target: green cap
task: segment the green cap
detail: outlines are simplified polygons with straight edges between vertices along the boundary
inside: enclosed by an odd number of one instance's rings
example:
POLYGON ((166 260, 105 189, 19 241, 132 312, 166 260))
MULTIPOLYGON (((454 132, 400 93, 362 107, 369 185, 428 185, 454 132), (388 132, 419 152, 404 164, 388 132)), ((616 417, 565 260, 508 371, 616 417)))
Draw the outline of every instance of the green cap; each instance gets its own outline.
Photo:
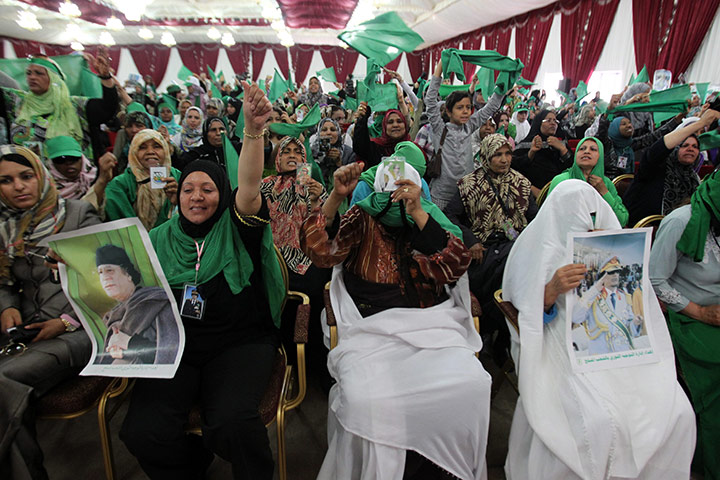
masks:
POLYGON ((522 103, 518 103, 513 111, 517 113, 523 112, 523 111, 527 112, 528 111, 528 107, 526 104, 522 103))
POLYGON ((132 102, 126 106, 126 113, 130 113, 138 111, 145 113, 147 113, 145 106, 137 102, 132 102))
POLYGON ((180 92, 181 90, 180 86, 179 86, 175 84, 172 84, 167 87, 167 92, 171 94, 174 93, 180 92))
POLYGON ((76 157, 82 157, 82 151, 80 145, 74 138, 67 136, 59 136, 46 139, 45 144, 44 143, 48 158, 52 159, 63 156, 76 157))

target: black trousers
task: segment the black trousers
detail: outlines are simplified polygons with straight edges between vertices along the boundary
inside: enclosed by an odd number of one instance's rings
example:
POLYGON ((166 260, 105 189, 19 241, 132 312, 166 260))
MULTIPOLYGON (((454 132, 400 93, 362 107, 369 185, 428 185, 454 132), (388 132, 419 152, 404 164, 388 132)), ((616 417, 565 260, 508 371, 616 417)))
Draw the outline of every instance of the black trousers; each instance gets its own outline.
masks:
POLYGON ((173 379, 139 379, 136 383, 129 408, 120 435, 130 452, 135 455, 146 474, 153 480, 171 480, 204 478, 204 473, 215 454, 232 463, 233 477, 237 479, 272 479, 274 467, 266 429, 258 412, 258 407, 267 387, 276 353, 274 344, 238 344, 209 358, 200 365, 182 361, 173 379), (202 440, 196 436, 186 434, 184 430, 190 409, 199 402, 202 410, 202 440))

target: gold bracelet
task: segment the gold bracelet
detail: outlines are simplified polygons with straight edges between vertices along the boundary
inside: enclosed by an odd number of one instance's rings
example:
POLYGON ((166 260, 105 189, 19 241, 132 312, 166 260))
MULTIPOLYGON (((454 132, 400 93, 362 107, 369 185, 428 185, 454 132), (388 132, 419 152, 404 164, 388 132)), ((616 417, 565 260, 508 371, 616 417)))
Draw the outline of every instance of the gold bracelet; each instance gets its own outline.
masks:
POLYGON ((250 139, 260 139, 264 137, 266 130, 267 129, 263 129, 263 131, 259 134, 254 135, 247 132, 247 131, 244 127, 243 129, 243 133, 244 137, 246 137, 250 139))
POLYGON ((61 317, 60 319, 63 324, 65 328, 65 331, 68 332, 74 331, 73 325, 67 320, 61 317))

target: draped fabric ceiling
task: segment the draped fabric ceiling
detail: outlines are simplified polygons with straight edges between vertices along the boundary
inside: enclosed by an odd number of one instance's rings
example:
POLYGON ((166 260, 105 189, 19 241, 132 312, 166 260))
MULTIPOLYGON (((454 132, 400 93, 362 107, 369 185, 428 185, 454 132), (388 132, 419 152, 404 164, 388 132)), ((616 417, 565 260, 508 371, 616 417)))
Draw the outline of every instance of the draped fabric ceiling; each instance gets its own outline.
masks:
MULTIPOLYGON (((601 54, 620 2, 632 2, 634 47, 637 70, 646 64, 650 73, 657 68, 666 68, 677 73, 685 71, 694 57, 718 11, 720 0, 561 0, 552 2, 547 0, 483 0, 386 0, 382 8, 393 9, 426 40, 415 52, 404 54, 412 79, 432 69, 444 48, 491 49, 507 55, 514 33, 514 54, 525 64, 524 77, 534 81, 542 60, 554 15, 561 14, 561 51, 563 76, 573 84, 589 79, 601 54), (476 29, 457 34, 470 25, 468 16, 476 29), (659 22, 648 22, 647 18, 657 18, 659 22)), ((315 51, 319 51, 326 66, 334 67, 338 80, 342 82, 355 67, 359 55, 352 50, 341 48, 336 36, 345 25, 363 20, 361 12, 383 13, 377 10, 367 10, 368 0, 261 0, 279 6, 285 22, 297 44, 287 48, 279 44, 273 29, 262 16, 263 10, 256 0, 206 0, 201 3, 172 0, 152 0, 141 22, 129 22, 124 31, 112 33, 119 41, 124 38, 140 74, 149 75, 158 83, 164 74, 170 49, 156 43, 160 31, 172 31, 179 43, 176 47, 184 64, 196 72, 205 71, 204 65, 215 65, 220 48, 224 48, 235 72, 250 71, 257 80, 267 53, 271 51, 279 70, 287 78, 292 63, 294 80, 303 82, 310 73, 308 64, 315 51), (222 32, 230 31, 239 43, 225 47, 207 37, 208 25, 214 25, 222 32), (140 25, 151 27, 158 33, 152 42, 139 43, 136 32, 140 25)), ((39 51, 54 55, 71 53, 67 45, 41 44, 48 32, 68 23, 68 18, 57 19, 58 0, 0 0, 0 30, 11 39, 17 57, 39 51), (31 33, 18 27, 14 20, 19 6, 32 5, 44 29, 31 33), (24 36, 32 36, 33 40, 19 40, 24 36)), ((98 23, 108 14, 122 15, 106 4, 98 4, 91 0, 74 0, 81 11, 84 24, 103 29, 98 23)), ((117 46, 110 48, 114 63, 119 55, 117 46)), ((466 64, 466 78, 473 74, 475 67, 466 64)), ((388 64, 388 68, 396 69, 402 56, 388 64)), ((62 33, 53 37, 53 43, 62 39, 62 33)), ((96 47, 88 47, 88 51, 94 54, 96 47)))

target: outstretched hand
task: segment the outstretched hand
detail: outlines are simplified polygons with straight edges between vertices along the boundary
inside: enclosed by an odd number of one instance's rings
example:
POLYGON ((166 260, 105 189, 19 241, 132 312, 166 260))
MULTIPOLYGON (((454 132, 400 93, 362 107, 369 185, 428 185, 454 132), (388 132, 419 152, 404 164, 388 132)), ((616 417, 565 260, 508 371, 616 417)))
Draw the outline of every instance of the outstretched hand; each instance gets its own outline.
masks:
POLYGON ((333 189, 332 194, 345 198, 353 191, 357 184, 364 167, 363 162, 356 162, 351 164, 342 166, 334 172, 333 181, 333 189))
POLYGON ((245 131, 251 135, 258 135, 262 133, 267 119, 272 111, 272 105, 263 91, 259 88, 257 84, 250 85, 245 81, 241 82, 244 92, 243 114, 245 121, 245 131))

